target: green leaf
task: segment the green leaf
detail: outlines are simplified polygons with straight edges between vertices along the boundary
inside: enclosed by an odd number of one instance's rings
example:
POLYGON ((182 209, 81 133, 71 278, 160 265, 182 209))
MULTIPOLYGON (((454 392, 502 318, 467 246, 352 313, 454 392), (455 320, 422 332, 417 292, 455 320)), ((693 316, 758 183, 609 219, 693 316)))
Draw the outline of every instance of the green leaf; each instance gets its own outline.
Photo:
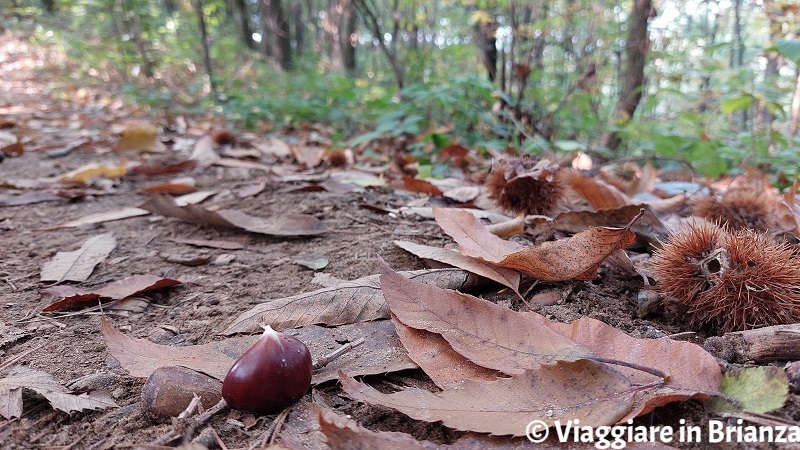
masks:
POLYGON ((796 65, 800 66, 800 40, 793 40, 779 39, 775 41, 775 45, 780 53, 789 60, 793 61, 796 65))
POLYGON ((706 49, 706 53, 709 55, 713 55, 715 52, 732 47, 733 46, 732 42, 720 42, 722 43, 718 43, 711 46, 706 49))
POLYGON ((586 146, 582 143, 577 141, 571 140, 558 140, 553 143, 554 147, 558 149, 563 151, 570 152, 581 150, 585 150, 586 146))
POLYGON ((720 106, 723 113, 727 114, 748 109, 751 105, 753 100, 753 96, 749 94, 745 94, 738 97, 727 99, 722 101, 720 106))
MULTIPOLYGON (((720 388, 720 392, 739 401, 741 405, 741 410, 763 414, 781 408, 786 401, 789 390, 789 384, 788 379, 783 369, 773 366, 764 366, 726 372, 723 377, 720 388)), ((732 412, 738 409, 721 398, 715 398, 712 402, 712 412, 732 412)))

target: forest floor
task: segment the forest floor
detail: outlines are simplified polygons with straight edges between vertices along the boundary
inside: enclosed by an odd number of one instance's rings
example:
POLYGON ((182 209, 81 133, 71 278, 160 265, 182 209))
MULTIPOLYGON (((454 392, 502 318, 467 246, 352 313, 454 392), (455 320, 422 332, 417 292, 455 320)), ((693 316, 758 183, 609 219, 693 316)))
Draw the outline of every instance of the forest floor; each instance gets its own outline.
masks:
MULTIPOLYGON (((318 289, 319 274, 345 281, 378 273, 381 258, 394 270, 427 269, 426 262, 396 246, 395 239, 441 247, 453 242, 432 219, 386 212, 411 205, 448 205, 444 200, 400 189, 366 187, 342 193, 285 189, 294 185, 286 175, 325 173, 325 165, 311 172, 287 158, 267 162, 277 171, 219 166, 199 167, 178 176, 193 176, 198 190, 215 192, 202 206, 207 209, 235 209, 258 217, 297 213, 315 216, 332 232, 310 237, 277 237, 208 227, 153 215, 40 231, 86 215, 142 205, 149 197, 140 190, 175 177, 128 174, 120 179, 50 191, 48 201, 0 207, 0 319, 0 363, 30 350, 18 363, 51 374, 65 386, 106 390, 119 406, 104 410, 65 413, 52 408, 46 400, 26 390, 22 417, 0 421, 0 446, 11 449, 34 448, 56 449, 161 448, 152 444, 176 428, 169 420, 155 420, 143 412, 140 401, 144 378, 135 377, 110 355, 100 331, 100 312, 95 308, 69 312, 41 313, 53 300, 40 292, 53 283, 40 281, 41 268, 58 252, 75 250, 90 237, 111 231, 118 242, 108 258, 97 266, 88 280, 76 286, 89 290, 132 275, 147 274, 191 281, 174 288, 141 294, 137 305, 106 311, 113 326, 128 335, 175 347, 221 340, 220 332, 238 315, 265 300, 283 298, 318 289), (174 241, 180 239, 228 241, 242 244, 235 249, 201 248, 174 241), (329 262, 316 271, 297 263, 302 259, 329 262)), ((24 142, 24 154, 6 157, 0 164, 0 196, 4 201, 30 191, 21 180, 49 180, 92 162, 118 163, 116 126, 134 118, 162 126, 183 121, 189 124, 159 133, 168 154, 188 156, 193 147, 179 148, 183 139, 193 142, 224 125, 219 118, 151 116, 145 108, 125 104, 100 91, 70 81, 45 51, 6 34, 0 38, 0 122, 24 142), (67 146, 75 149, 52 155, 67 146)), ((350 418, 370 430, 403 432, 435 444, 452 444, 466 434, 437 423, 420 422, 394 410, 350 400, 335 380, 317 385, 276 428, 275 415, 260 416, 229 410, 212 417, 199 442, 210 447, 257 448, 271 442, 290 448, 328 448, 320 431, 314 402, 350 418)), ((568 322, 588 315, 638 338, 655 338, 686 331, 658 314, 640 319, 636 300, 643 280, 604 266, 596 280, 538 283, 527 293, 528 297, 547 291, 557 291, 558 302, 533 308, 552 321, 568 322)), ((665 405, 635 421, 642 424, 676 424, 680 418, 699 425, 713 418, 698 400, 665 405)), ((378 390, 391 391, 400 386, 434 386, 419 369, 365 377, 378 390)), ((511 291, 490 287, 472 293, 516 309, 525 308, 511 291)), ((776 414, 798 420, 797 399, 791 395, 789 405, 776 414)), ((530 445, 525 438, 497 441, 497 447, 514 448, 530 445)), ((244 130, 231 130, 242 142, 248 139, 244 130)), ((702 335, 691 338, 702 345, 702 335)), ((478 441, 473 448, 488 445, 478 441)), ((461 448, 471 445, 462 439, 461 448)))

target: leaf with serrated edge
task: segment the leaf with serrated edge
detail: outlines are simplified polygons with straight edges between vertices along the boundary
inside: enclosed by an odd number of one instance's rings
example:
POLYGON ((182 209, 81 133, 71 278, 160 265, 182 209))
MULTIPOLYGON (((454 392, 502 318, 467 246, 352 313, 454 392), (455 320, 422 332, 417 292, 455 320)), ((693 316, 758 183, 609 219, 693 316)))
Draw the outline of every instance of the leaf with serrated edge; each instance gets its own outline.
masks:
POLYGON ((492 267, 486 264, 463 255, 457 252, 438 247, 417 244, 412 242, 398 240, 393 242, 401 248, 421 258, 429 259, 463 269, 497 282, 511 289, 515 292, 518 292, 520 279, 519 273, 512 269, 492 267))
MULTIPOLYGON (((35 391, 46 398, 54 408, 66 412, 79 411, 87 409, 103 409, 119 406, 107 394, 98 391, 79 395, 71 394, 55 377, 48 373, 22 366, 13 367, 5 378, 0 379, 0 397, 9 391, 25 388, 35 391)), ((16 411, 9 411, 15 416, 16 411)))
MULTIPOLYGON (((371 275, 334 286, 283 298, 269 300, 239 315, 220 333, 227 335, 258 332, 260 323, 267 323, 277 330, 300 327, 311 324, 322 324, 333 326, 389 318, 389 313, 380 288, 379 275, 371 275)), ((468 290, 479 286, 485 282, 482 278, 460 269, 435 269, 407 272, 412 279, 434 284, 440 287, 468 290)))
MULTIPOLYGON (((722 377, 720 367, 715 357, 696 344, 668 339, 643 339, 631 337, 622 331, 595 319, 584 317, 568 324, 549 321, 537 313, 523 313, 535 321, 582 345, 600 357, 631 362, 661 371, 670 375, 663 386, 642 390, 636 393, 634 406, 629 413, 622 421, 650 412, 655 408, 676 401, 682 401, 694 398, 708 399, 719 388, 722 377)), ((616 365, 617 370, 628 377, 632 385, 643 385, 654 382, 658 378, 639 370, 616 365)))
POLYGON ((517 436, 525 435, 527 424, 534 418, 544 421, 549 427, 557 420, 579 419, 582 426, 600 426, 614 424, 628 412, 633 402, 633 394, 630 390, 631 386, 623 375, 608 366, 590 361, 582 360, 574 362, 559 362, 552 366, 541 366, 536 370, 523 372, 510 378, 502 378, 495 381, 483 381, 465 380, 459 387, 435 393, 415 388, 411 388, 390 394, 385 394, 340 372, 340 380, 343 389, 352 399, 395 409, 415 419, 430 422, 442 421, 444 425, 458 430, 517 436))
POLYGON ((42 269, 40 281, 75 281, 82 282, 87 280, 97 265, 108 257, 116 246, 117 242, 112 233, 105 233, 86 240, 79 250, 68 252, 58 252, 53 259, 47 262, 42 269))
POLYGON ((572 361, 593 356, 590 351, 547 327, 505 307, 458 292, 412 281, 390 269, 386 264, 382 262, 380 280, 385 300, 393 314, 402 322, 408 326, 442 335, 456 351, 480 366, 501 371, 508 374, 520 374, 541 364, 551 364, 557 361, 572 361))

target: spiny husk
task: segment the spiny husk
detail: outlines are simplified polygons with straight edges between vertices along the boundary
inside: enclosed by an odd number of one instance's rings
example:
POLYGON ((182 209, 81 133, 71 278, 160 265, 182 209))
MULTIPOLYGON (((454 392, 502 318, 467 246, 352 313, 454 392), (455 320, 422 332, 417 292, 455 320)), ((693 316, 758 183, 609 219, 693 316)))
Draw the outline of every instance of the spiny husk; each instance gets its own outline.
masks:
POLYGON ((665 305, 668 312, 677 315, 684 315, 692 329, 706 328, 721 333, 796 322, 800 322, 800 261, 795 250, 789 244, 773 242, 769 234, 746 229, 729 231, 717 225, 701 222, 671 236, 668 242, 654 254, 652 270, 658 281, 657 289, 666 296, 665 305))

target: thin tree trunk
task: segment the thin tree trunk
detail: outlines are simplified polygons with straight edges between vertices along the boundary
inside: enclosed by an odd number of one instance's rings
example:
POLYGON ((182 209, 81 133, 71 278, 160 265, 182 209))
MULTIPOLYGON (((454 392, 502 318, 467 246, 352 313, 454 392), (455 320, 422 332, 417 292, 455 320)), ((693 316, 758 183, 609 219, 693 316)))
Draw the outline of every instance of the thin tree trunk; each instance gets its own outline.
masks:
POLYGON ((193 0, 194 8, 197 16, 199 29, 200 29, 204 58, 204 63, 209 80, 210 88, 215 97, 217 96, 218 92, 213 71, 213 69, 210 52, 210 39, 207 30, 202 4, 202 0, 193 0))
POLYGON ((496 44, 496 34, 497 26, 495 21, 487 22, 479 21, 475 24, 474 31, 475 42, 483 65, 486 68, 489 81, 494 82, 497 76, 497 64, 498 56, 496 44))
POLYGON ((306 38, 306 19, 303 13, 303 9, 302 0, 293 0, 292 11, 292 15, 294 19, 294 32, 296 47, 295 55, 301 55, 305 52, 306 38))
POLYGON ((278 65, 282 70, 289 70, 292 65, 291 42, 288 22, 286 18, 281 0, 261 0, 261 11, 263 27, 262 42, 262 48, 267 56, 271 57, 278 65))
MULTIPOLYGON (((359 16, 362 20, 367 29, 369 29, 373 36, 378 42, 379 47, 385 55, 393 74, 395 84, 399 94, 404 86, 404 74, 399 64, 396 51, 397 30, 399 25, 396 19, 393 25, 392 47, 387 46, 384 38, 384 34, 376 13, 370 4, 370 0, 354 0, 356 7, 359 12, 359 16)), ((394 1, 392 5, 396 6, 398 2, 394 1)))
POLYGON ((791 105, 791 118, 789 132, 792 136, 796 136, 800 125, 800 66, 796 68, 796 84, 791 105))
POLYGON ((233 18, 239 32, 241 41, 249 48, 255 50, 256 48, 256 43, 253 38, 253 34, 250 23, 246 0, 231 0, 230 2, 233 18))
MULTIPOLYGON (((644 87, 644 71, 647 53, 649 49, 648 24, 652 5, 651 0, 636 0, 633 4, 633 8, 629 23, 629 32, 625 52, 627 60, 619 98, 612 119, 612 124, 622 124, 631 120, 641 100, 644 87)), ((622 140, 617 133, 606 131, 601 138, 601 146, 615 151, 619 146, 622 140)))

